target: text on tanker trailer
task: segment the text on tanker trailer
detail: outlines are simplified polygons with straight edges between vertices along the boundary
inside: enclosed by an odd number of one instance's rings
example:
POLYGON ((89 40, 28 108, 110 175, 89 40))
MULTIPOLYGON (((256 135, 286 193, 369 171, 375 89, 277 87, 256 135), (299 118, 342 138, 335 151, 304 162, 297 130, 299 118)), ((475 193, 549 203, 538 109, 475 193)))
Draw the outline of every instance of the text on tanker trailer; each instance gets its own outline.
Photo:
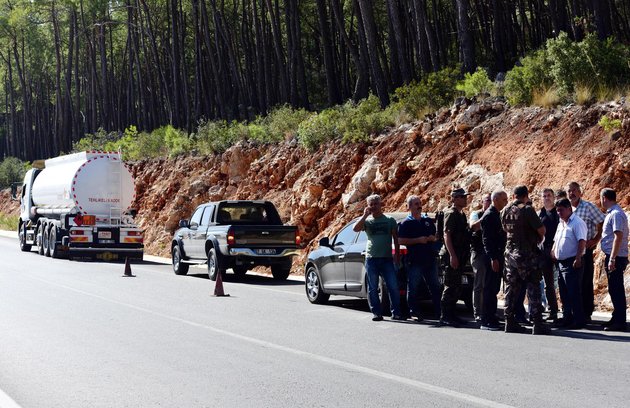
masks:
POLYGON ((133 175, 122 161, 122 154, 115 152, 90 151, 60 156, 37 163, 26 173, 22 186, 18 232, 21 251, 29 251, 36 245, 41 255, 56 257, 115 259, 143 259, 143 231, 136 226, 134 219, 135 211, 130 208, 135 196, 133 175))

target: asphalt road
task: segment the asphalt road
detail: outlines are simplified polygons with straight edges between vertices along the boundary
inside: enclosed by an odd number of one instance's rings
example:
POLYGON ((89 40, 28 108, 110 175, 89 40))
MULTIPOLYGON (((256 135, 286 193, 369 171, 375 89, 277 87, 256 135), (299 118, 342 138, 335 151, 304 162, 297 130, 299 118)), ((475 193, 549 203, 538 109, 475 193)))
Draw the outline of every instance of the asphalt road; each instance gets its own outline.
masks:
POLYGON ((136 278, 122 278, 124 264, 57 260, 19 251, 16 239, 0 237, 0 396, 0 407, 320 407, 466 407, 470 406, 567 407, 586 406, 627 407, 630 396, 630 333, 611 334, 594 329, 543 336, 521 335, 482 331, 473 327, 456 329, 425 323, 383 321, 373 323, 364 301, 334 298, 327 306, 310 305, 304 294, 303 283, 296 281, 277 283, 267 277, 247 275, 241 282, 228 281, 223 284, 230 297, 213 297, 214 282, 209 281, 201 268, 192 268, 188 276, 175 276, 168 265, 147 262, 131 265, 136 278))

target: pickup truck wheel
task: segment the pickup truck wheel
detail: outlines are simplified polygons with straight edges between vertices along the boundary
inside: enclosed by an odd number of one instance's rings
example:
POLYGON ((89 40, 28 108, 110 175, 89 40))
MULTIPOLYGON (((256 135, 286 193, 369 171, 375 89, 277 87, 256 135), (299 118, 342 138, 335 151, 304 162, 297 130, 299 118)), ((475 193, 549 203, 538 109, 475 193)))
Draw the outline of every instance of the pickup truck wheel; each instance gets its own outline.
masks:
POLYGON ((244 266, 236 267, 236 266, 232 268, 232 269, 234 273, 237 277, 242 277, 246 274, 248 270, 247 267, 242 267, 244 266))
POLYGON ((26 244, 26 228, 24 223, 22 223, 21 225, 20 223, 18 230, 19 240, 20 250, 24 252, 29 252, 33 246, 29 244, 26 244))
POLYGON ((175 275, 186 275, 189 269, 189 265, 182 262, 181 252, 179 246, 175 245, 172 250, 172 264, 175 275))
POLYGON ((290 273, 291 269, 291 264, 287 265, 281 264, 277 265, 272 265, 271 267, 272 275, 275 280, 286 280, 288 277, 290 273))
POLYGON ((217 278, 217 273, 221 273, 223 279, 225 276, 225 269, 220 268, 217 255, 215 249, 211 248, 208 252, 207 261, 208 273, 210 280, 215 281, 217 278))
POLYGON ((310 266, 307 271, 306 275, 305 284, 305 288, 307 297, 310 302, 316 304, 323 304, 327 302, 330 296, 329 294, 324 293, 321 284, 319 277, 314 266, 310 266))

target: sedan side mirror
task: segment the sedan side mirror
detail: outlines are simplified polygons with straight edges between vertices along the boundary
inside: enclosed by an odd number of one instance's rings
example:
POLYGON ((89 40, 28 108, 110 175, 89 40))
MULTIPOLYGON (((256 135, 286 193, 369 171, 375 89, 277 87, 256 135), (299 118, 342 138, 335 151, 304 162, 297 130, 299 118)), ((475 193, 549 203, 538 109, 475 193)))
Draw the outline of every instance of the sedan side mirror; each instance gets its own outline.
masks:
POLYGON ((322 247, 330 247, 330 241, 329 237, 324 237, 319 240, 319 246, 322 247))
POLYGON ((188 220, 184 219, 183 219, 179 221, 179 227, 182 228, 188 228, 189 226, 189 224, 188 220))

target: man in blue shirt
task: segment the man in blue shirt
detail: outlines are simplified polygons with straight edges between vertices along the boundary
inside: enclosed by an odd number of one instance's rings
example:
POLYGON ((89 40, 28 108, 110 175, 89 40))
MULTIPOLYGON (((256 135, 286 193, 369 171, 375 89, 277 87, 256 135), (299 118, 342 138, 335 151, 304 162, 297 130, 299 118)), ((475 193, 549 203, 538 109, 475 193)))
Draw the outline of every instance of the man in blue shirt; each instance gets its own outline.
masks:
POLYGON ((606 209, 606 214, 602 229, 601 250, 606 254, 605 265, 608 281, 608 290, 614 308, 611 321, 604 323, 604 331, 626 331, 626 301, 624 283, 624 272, 628 264, 628 238, 629 232, 627 215, 618 204, 615 190, 608 188, 601 189, 600 198, 602 207, 606 209))
POLYGON ((559 266, 559 287, 563 304, 563 319, 556 324, 565 329, 583 329, 585 324, 585 314, 582 303, 581 287, 583 270, 583 257, 586 250, 587 227, 585 222, 572 212, 571 202, 567 198, 556 201, 556 210, 561 220, 554 235, 551 255, 553 259, 557 261, 559 266))
POLYGON ((422 215, 422 205, 419 196, 413 195, 407 198, 408 216, 398 227, 399 244, 407 246, 407 254, 405 258, 405 266, 407 273, 407 300, 410 310, 410 314, 419 321, 423 320, 419 312, 418 297, 418 292, 421 280, 424 280, 431 294, 435 316, 440 317, 440 303, 441 295, 434 244, 437 240, 436 235, 436 228, 432 219, 422 215))

